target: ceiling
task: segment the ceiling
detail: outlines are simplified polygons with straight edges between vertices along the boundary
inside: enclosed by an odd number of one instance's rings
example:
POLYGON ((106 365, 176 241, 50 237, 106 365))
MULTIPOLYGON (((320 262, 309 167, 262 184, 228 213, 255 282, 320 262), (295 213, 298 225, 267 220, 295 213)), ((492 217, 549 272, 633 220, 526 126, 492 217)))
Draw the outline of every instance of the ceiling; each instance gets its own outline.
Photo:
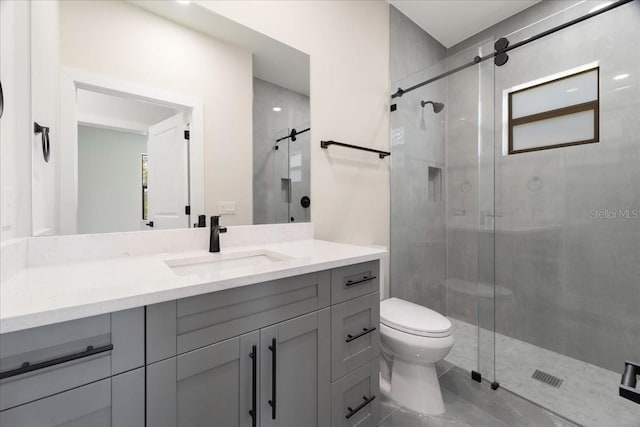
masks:
POLYGON ((537 3, 541 0, 413 0, 387 0, 394 6, 442 44, 448 48, 505 19, 537 3))

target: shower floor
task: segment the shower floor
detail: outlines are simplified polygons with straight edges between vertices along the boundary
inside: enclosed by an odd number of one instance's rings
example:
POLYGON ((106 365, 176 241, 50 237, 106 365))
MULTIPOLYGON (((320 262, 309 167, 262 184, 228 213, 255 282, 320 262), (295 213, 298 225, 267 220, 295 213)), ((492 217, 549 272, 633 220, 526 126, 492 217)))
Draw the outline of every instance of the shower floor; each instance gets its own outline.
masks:
MULTIPOLYGON (((579 424, 590 427, 612 426, 621 427, 640 427, 640 406, 618 396, 620 374, 499 334, 495 334, 496 358, 496 378, 501 387, 540 405, 579 424), (549 373, 563 380, 560 387, 556 388, 531 378, 536 369, 549 373)), ((445 360, 467 371, 477 370, 477 327, 450 317, 454 327, 455 346, 445 360)))

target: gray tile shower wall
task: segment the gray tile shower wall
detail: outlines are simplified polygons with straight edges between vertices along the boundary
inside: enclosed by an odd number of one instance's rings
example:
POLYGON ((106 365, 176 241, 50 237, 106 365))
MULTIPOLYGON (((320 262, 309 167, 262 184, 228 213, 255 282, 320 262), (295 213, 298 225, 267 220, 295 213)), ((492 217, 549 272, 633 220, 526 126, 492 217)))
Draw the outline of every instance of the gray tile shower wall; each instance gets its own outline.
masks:
POLYGON ((447 56, 447 49, 441 44, 393 6, 390 6, 390 77, 392 83, 437 64, 447 56))
MULTIPOLYGON (((625 359, 640 360, 640 287, 640 218, 634 217, 640 206, 640 53, 635 45, 640 38, 640 4, 634 2, 511 52, 507 65, 479 71, 475 66, 400 97, 397 111, 392 113, 391 228, 391 294, 422 304, 442 313, 492 330, 494 310, 496 332, 618 372, 625 359), (600 143, 506 156, 502 155, 502 107, 504 89, 599 60, 600 72, 600 143), (439 205, 429 200, 429 167, 443 167, 444 201, 439 205), (420 99, 442 98, 446 105, 442 114, 421 116, 420 99), (626 78, 615 80, 620 74, 630 74, 626 78), (437 265, 443 258, 446 268, 437 265)), ((391 64, 393 81, 413 84, 472 59, 478 52, 478 43, 508 35, 512 43, 584 14, 602 2, 544 1, 449 49, 447 58, 428 35, 395 9, 391 11, 391 64), (544 22, 529 25, 549 16, 544 22)), ((496 348, 496 357, 505 349, 496 348)), ((492 359, 481 355, 480 362, 492 359)))
MULTIPOLYGON (((496 271, 496 289, 503 292, 495 301, 496 331, 526 342, 618 372, 626 359, 640 359, 640 310, 640 218, 633 214, 640 210, 640 92, 640 52, 635 45, 640 36, 640 5, 634 2, 510 52, 507 65, 495 68, 495 217, 496 271), (507 88, 597 61, 600 68, 600 143, 507 156, 503 155, 502 125, 503 91, 507 88)), ((474 262, 482 263, 482 253, 473 254, 474 248, 482 247, 482 234, 454 230, 456 201, 455 182, 460 169, 454 162, 470 165, 474 153, 469 150, 466 164, 463 158, 472 135, 463 131, 451 113, 458 103, 476 108, 473 90, 466 89, 462 72, 449 78, 448 155, 447 159, 449 187, 448 236, 448 315, 474 323, 473 300, 456 296, 456 281, 473 280, 474 262)), ((584 13, 603 2, 576 2, 560 1, 541 3, 449 49, 449 54, 454 56, 475 42, 523 30, 509 36, 511 44, 584 13), (540 23, 524 28, 539 19, 573 4, 571 9, 540 23)), ((479 224, 482 232, 483 215, 480 207, 479 224)), ((497 346, 496 355, 504 351, 497 346)))
MULTIPOLYGON (((392 113, 391 170, 391 248, 390 287, 391 295, 429 307, 445 314, 446 310, 445 268, 446 264, 445 190, 445 112, 435 114, 428 104, 424 109, 419 102, 425 100, 443 101, 446 94, 446 87, 442 84, 434 84, 426 91, 417 91, 403 96, 398 105, 398 110, 392 113)), ((442 60, 446 57, 446 48, 391 5, 390 19, 391 31, 391 73, 392 85, 401 85, 399 79, 433 66, 432 72, 437 73, 443 70, 442 60)))

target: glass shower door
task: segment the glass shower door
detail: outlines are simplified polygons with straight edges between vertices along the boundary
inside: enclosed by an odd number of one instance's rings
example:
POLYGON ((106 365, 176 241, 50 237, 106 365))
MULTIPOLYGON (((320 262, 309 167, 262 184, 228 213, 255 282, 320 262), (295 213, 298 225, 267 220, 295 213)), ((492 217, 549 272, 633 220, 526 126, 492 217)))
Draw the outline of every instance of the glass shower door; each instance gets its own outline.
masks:
POLYGON ((290 152, 290 145, 288 136, 291 130, 287 128, 277 132, 274 136, 273 159, 272 163, 273 169, 273 178, 271 187, 272 193, 269 198, 270 202, 269 208, 273 223, 286 223, 290 220, 289 209, 292 198, 292 188, 289 170, 290 152))
MULTIPOLYGON (((446 137, 447 187, 447 313, 455 326, 454 335, 455 345, 447 360, 468 371, 474 372, 474 378, 495 382, 495 341, 494 312, 495 292, 494 269, 495 264, 494 239, 495 218, 499 215, 494 206, 494 126, 494 64, 491 59, 457 72, 447 77, 448 104, 446 137)), ((471 62, 477 56, 482 57, 494 52, 494 40, 490 39, 447 58, 449 70, 471 62)))
MULTIPOLYGON (((640 421, 640 406, 618 396, 618 387, 625 360, 640 362, 640 145, 638 122, 640 107, 640 8, 637 2, 632 2, 511 51, 509 62, 496 70, 496 117, 508 110, 508 92, 585 68, 598 67, 599 77, 595 91, 599 99, 598 142, 513 154, 509 154, 507 125, 497 120, 495 153, 497 177, 496 200, 501 215, 496 220, 496 288, 505 290, 496 299, 496 377, 502 386, 567 418, 586 426, 637 426, 640 421)), ((591 10, 598 2, 580 2, 586 3, 509 36, 513 43, 591 10)), ((580 93, 583 88, 569 86, 553 99, 580 93)), ((542 133, 537 137, 540 143, 559 137, 554 132, 542 133)))
POLYGON ((294 127, 281 130, 273 138, 274 143, 272 161, 273 170, 272 191, 269 198, 271 202, 269 207, 274 223, 303 222, 310 222, 310 123, 306 122, 294 127))
POLYGON ((288 222, 310 222, 310 216, 310 132, 310 123, 306 122, 298 125, 293 128, 296 132, 295 142, 291 137, 288 141, 289 148, 288 161, 288 171, 290 183, 290 199, 288 209, 288 222))
MULTIPOLYGON (((453 335, 455 343, 443 365, 452 364, 470 373, 475 370, 492 383, 495 377, 494 360, 494 149, 494 61, 486 61, 437 80, 392 99, 395 109, 391 114, 391 295, 428 307, 448 317, 454 325, 453 335)), ((493 39, 446 59, 432 67, 393 83, 393 88, 408 88, 441 75, 473 60, 475 56, 493 52, 493 39)))

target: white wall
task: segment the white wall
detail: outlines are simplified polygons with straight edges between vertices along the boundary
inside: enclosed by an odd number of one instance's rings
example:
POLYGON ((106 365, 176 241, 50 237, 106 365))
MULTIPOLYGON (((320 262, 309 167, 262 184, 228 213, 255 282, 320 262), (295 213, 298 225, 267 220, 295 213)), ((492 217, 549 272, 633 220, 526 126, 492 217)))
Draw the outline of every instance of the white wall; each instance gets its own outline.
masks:
POLYGON ((0 240, 4 240, 31 235, 31 148, 30 144, 32 132, 29 65, 30 18, 30 6, 28 2, 0 1, 0 75, 4 96, 4 112, 0 122, 0 240), (1 196, 7 191, 7 198, 1 196))
POLYGON ((140 231, 142 215, 142 176, 141 155, 146 152, 147 136, 85 126, 78 126, 78 234, 125 231, 140 231))
POLYGON ((59 67, 60 49, 58 36, 59 10, 58 1, 39 1, 31 3, 31 66, 33 71, 31 77, 32 117, 34 122, 49 128, 50 148, 51 146, 49 162, 45 162, 42 149, 42 134, 32 134, 32 221, 33 235, 49 235, 58 234, 58 200, 57 169, 59 165, 60 142, 59 115, 59 67))
POLYGON ((67 67, 84 70, 147 86, 156 87, 203 99, 205 122, 205 203, 207 215, 217 214, 219 200, 236 201, 237 215, 225 217, 224 224, 252 224, 252 154, 251 139, 252 61, 250 52, 237 48, 176 24, 130 4, 110 1, 66 1, 60 3, 61 31, 61 64, 67 67))
POLYGON ((333 147, 326 151, 319 148, 320 140, 331 139, 389 151, 389 5, 382 1, 197 1, 198 4, 305 52, 310 55, 312 175, 311 180, 312 216, 317 238, 361 244, 389 244, 389 160, 380 160, 376 155, 333 147))

